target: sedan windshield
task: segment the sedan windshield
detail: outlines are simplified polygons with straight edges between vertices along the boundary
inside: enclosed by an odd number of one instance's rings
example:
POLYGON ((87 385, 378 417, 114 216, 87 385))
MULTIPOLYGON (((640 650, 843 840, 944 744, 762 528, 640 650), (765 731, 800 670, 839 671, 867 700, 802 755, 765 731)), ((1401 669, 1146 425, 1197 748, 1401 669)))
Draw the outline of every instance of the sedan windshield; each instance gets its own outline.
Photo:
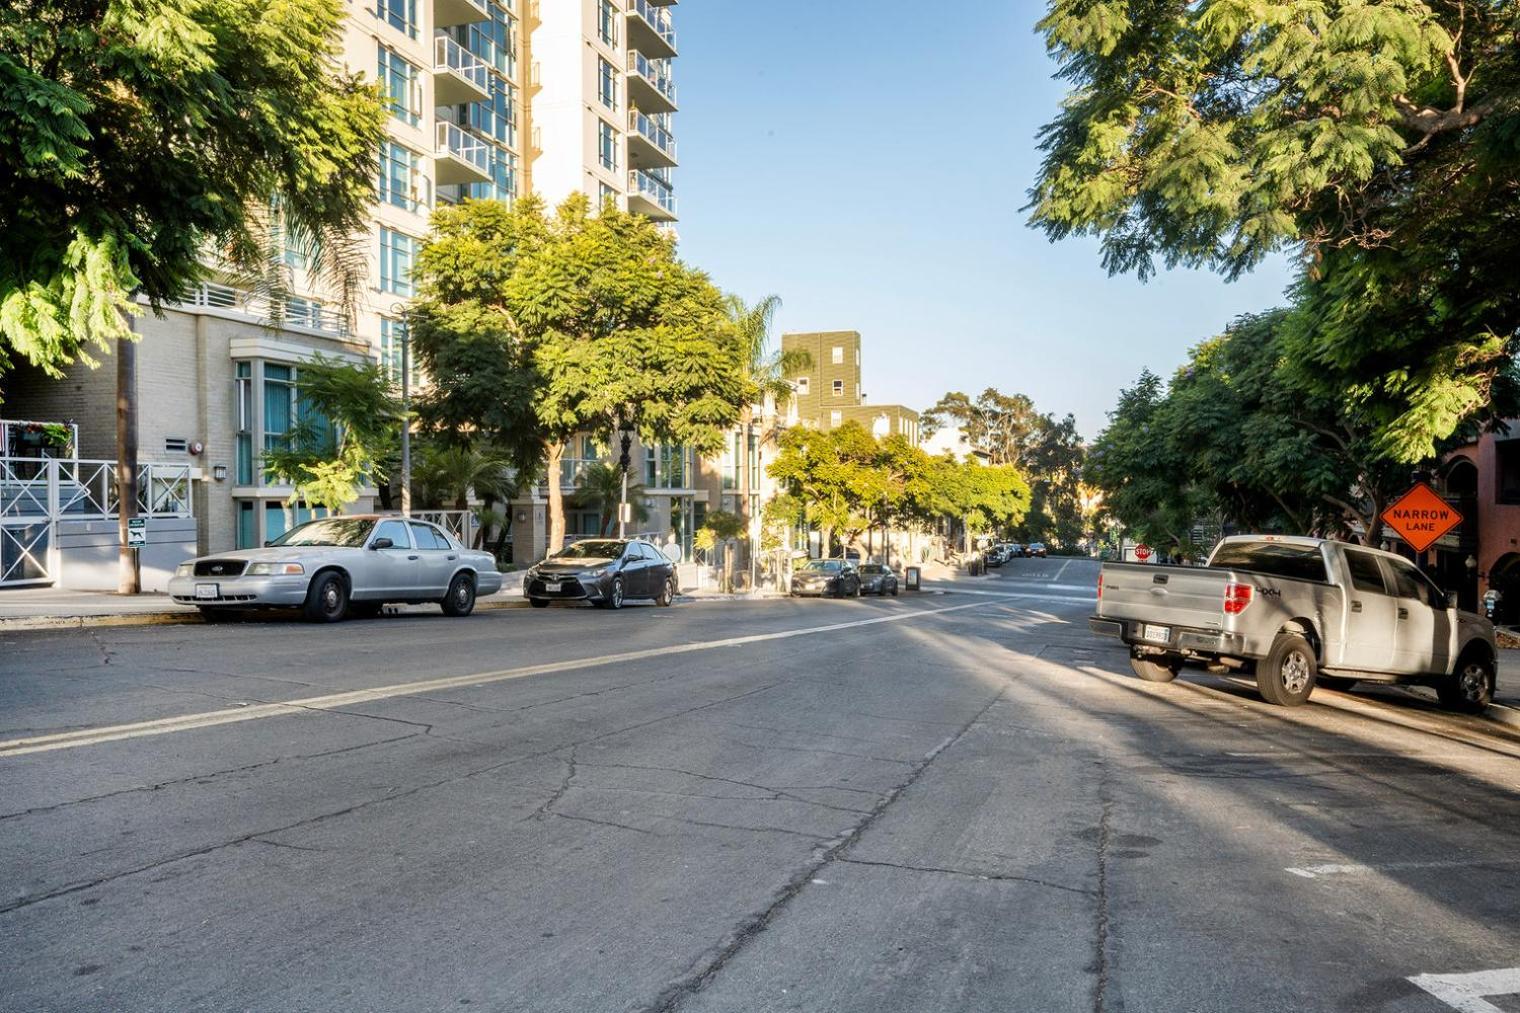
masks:
POLYGON ((356 548, 362 547, 374 525, 374 520, 355 518, 325 518, 307 522, 292 529, 270 542, 270 546, 330 546, 356 548))
POLYGON ((626 542, 618 540, 592 539, 576 542, 557 554, 556 559, 617 559, 622 555, 626 542))
POLYGON ((884 574, 884 566, 877 564, 867 564, 861 567, 861 573, 867 575, 884 574))
POLYGON ((812 560, 803 567, 803 572, 838 572, 842 567, 841 561, 837 560, 812 560))

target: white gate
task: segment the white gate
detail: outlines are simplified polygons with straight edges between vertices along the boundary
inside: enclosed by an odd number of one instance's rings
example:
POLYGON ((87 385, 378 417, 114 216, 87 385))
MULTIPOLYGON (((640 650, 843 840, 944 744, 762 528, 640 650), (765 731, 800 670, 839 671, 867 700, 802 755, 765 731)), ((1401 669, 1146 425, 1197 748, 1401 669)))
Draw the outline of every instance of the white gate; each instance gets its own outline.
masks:
MULTIPOLYGON (((57 579, 56 528, 60 520, 103 520, 118 517, 114 461, 0 456, 0 588, 52 583, 57 579)), ((144 517, 187 517, 192 515, 190 466, 185 464, 150 463, 139 465, 137 514, 144 517)))

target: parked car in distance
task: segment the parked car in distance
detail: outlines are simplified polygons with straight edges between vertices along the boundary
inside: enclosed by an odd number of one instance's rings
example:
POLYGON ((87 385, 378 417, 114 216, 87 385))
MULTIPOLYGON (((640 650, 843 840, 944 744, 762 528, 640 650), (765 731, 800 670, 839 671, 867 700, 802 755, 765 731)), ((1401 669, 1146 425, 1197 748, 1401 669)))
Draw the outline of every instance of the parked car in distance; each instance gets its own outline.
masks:
POLYGON ((898 594, 898 577, 894 570, 882 564, 868 563, 859 568, 861 593, 882 596, 898 594))
POLYGON ((478 596, 499 592, 503 581, 491 553, 463 548, 449 533, 427 522, 382 514, 324 517, 294 527, 262 548, 232 551, 193 559, 179 565, 168 587, 174 601, 196 605, 209 621, 217 621, 244 609, 299 608, 310 621, 333 622, 350 616, 373 617, 388 603, 438 602, 447 616, 469 616, 478 596))
POLYGON ((1019 543, 1008 543, 1005 548, 1008 559, 1017 558, 1022 558, 1025 554, 1025 547, 1019 543))
POLYGON ((993 546, 984 551, 983 557, 988 567, 1001 567, 1008 558, 1006 551, 1003 547, 997 546, 993 546))
POLYGON ((1462 610, 1408 560, 1395 554, 1318 538, 1261 535, 1227 537, 1217 545, 1206 567, 1176 567, 1137 563, 1104 563, 1100 571, 1097 614, 1089 621, 1094 632, 1118 637, 1129 647, 1132 670, 1145 681, 1170 682, 1185 662, 1192 661, 1244 672, 1253 670, 1260 694, 1269 704, 1296 705, 1306 702, 1317 684, 1344 690, 1357 681, 1390 684, 1422 684, 1434 687, 1443 705, 1457 710, 1482 711, 1492 699, 1496 675, 1496 643, 1493 625, 1483 617, 1462 610))
POLYGON ((1046 558, 1048 553, 1045 544, 1040 542, 1034 542, 1027 545, 1024 550, 1024 554, 1030 557, 1046 558))
POLYGON ((835 559, 815 559, 809 561, 801 568, 793 573, 790 593, 793 597, 806 596, 858 597, 861 593, 861 578, 855 566, 847 560, 835 559))
POLYGON ((525 574, 523 592, 533 607, 542 608, 554 601, 586 601, 599 608, 620 609, 629 600, 651 600, 662 606, 670 607, 677 592, 675 564, 654 544, 643 539, 592 538, 578 541, 532 567, 525 574))

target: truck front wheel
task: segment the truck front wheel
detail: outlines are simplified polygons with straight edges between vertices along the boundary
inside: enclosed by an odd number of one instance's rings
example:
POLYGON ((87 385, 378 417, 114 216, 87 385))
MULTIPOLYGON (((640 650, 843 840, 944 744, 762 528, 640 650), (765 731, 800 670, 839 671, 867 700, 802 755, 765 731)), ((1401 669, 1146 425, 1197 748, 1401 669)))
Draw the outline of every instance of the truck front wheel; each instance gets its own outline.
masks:
POLYGON ((1482 713, 1491 702, 1495 686, 1495 671, 1493 663, 1482 654, 1477 652, 1467 654, 1460 659, 1454 675, 1438 684, 1437 689, 1441 704, 1449 709, 1470 713, 1482 713))
POLYGON ((1267 703, 1280 706, 1299 706, 1307 701, 1315 685, 1317 674, 1317 661, 1313 648, 1304 637, 1296 633, 1282 633, 1277 638, 1269 654, 1258 663, 1256 675, 1259 693, 1267 703))
POLYGON ((1151 655, 1131 654, 1130 664, 1134 674, 1144 681, 1158 683, 1166 683, 1174 680, 1180 670, 1182 663, 1180 658, 1174 658, 1163 655, 1151 655))

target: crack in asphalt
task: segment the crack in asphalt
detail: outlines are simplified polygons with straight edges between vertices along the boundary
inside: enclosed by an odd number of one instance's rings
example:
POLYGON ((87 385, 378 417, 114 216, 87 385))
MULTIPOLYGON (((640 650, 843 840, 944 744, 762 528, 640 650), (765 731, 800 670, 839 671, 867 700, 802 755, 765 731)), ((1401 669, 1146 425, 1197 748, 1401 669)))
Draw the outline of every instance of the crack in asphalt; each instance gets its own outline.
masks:
MULTIPOLYGON (((819 802, 790 794, 783 788, 695 772, 679 768, 618 763, 598 763, 583 761, 584 766, 606 769, 624 769, 672 773, 703 780, 743 787, 768 793, 767 797, 749 799, 756 801, 790 801, 832 810, 864 814, 871 810, 835 805, 819 802)), ((827 790, 802 788, 797 790, 827 790)), ((717 796, 697 796, 702 797, 721 797, 717 796)))
POLYGON ((138 785, 92 796, 0 815, 0 822, 26 816, 46 813, 136 793, 151 792, 190 783, 206 783, 223 776, 242 773, 285 763, 324 758, 415 738, 420 733, 412 733, 321 752, 280 757, 269 760, 164 781, 149 785, 138 785))
POLYGON ((1093 1012, 1102 1013, 1106 1007, 1110 972, 1109 953, 1110 917, 1108 887, 1108 855, 1111 833, 1111 813, 1114 802, 1110 795, 1110 775, 1106 763, 1100 758, 1097 762, 1099 768, 1098 791, 1100 814, 1096 844, 1097 885, 1095 910, 1093 1012))
POLYGON ((735 957, 768 928, 821 871, 851 848, 900 797, 920 779, 936 759, 957 742, 1005 695, 1010 686, 1006 684, 955 732, 921 758, 901 783, 892 789, 848 833, 831 841, 815 852, 815 858, 780 889, 767 907, 741 922, 718 947, 710 958, 701 959, 667 987, 643 1008, 644 1013, 670 1013, 704 989, 735 957))
POLYGON ((837 858, 837 863, 887 868, 905 871, 966 877, 984 881, 1025 883, 1085 896, 1097 896, 1096 891, 1071 886, 1037 878, 1018 875, 982 872, 942 867, 922 866, 882 861, 850 858, 837 858))

